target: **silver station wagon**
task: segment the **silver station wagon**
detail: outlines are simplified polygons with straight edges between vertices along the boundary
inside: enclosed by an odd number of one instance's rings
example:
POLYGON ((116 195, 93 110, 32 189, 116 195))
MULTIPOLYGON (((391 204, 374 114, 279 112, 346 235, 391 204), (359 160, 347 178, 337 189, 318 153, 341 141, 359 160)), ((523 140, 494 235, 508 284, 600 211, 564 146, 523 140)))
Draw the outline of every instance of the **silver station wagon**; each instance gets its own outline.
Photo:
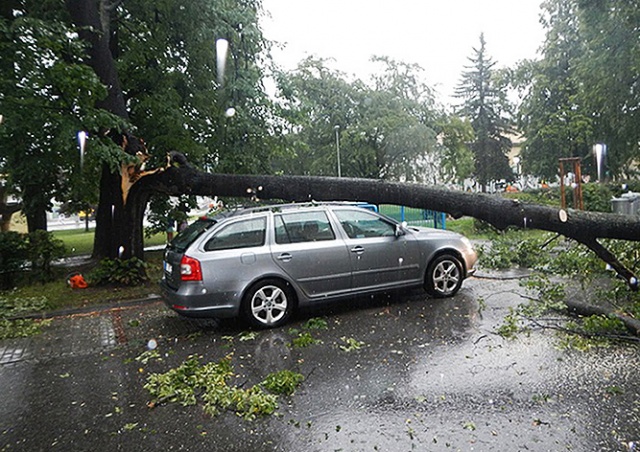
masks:
POLYGON ((372 211, 349 203, 302 203, 240 209, 196 221, 177 236, 167 247, 164 258, 164 276, 161 282, 163 298, 169 307, 183 316, 221 318, 242 315, 253 325, 264 328, 276 327, 285 323, 297 307, 306 306, 323 301, 400 288, 423 287, 433 297, 449 297, 457 293, 464 279, 473 273, 477 257, 468 239, 450 231, 419 227, 409 227, 372 211))

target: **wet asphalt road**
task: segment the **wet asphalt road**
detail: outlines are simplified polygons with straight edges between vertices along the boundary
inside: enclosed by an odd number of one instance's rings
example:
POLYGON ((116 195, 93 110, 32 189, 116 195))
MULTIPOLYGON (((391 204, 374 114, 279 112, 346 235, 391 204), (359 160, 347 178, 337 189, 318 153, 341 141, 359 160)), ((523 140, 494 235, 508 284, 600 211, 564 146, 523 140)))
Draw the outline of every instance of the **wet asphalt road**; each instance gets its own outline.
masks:
POLYGON ((434 301, 420 292, 384 295, 340 303, 320 311, 302 313, 286 328, 249 335, 242 322, 232 321, 203 327, 176 316, 159 303, 81 316, 56 318, 40 337, 0 341, 0 450, 41 451, 141 451, 152 450, 237 451, 626 451, 631 441, 640 441, 640 360, 638 348, 622 346, 584 352, 560 350, 552 331, 535 331, 511 341, 494 333, 507 309, 520 301, 517 280, 470 279, 455 298, 434 301), (260 382, 271 372, 289 368, 307 377, 293 396, 280 396, 277 414, 247 422, 230 411, 214 417, 204 415, 202 404, 185 407, 172 403, 149 408, 150 396, 143 386, 150 372, 165 372, 193 354, 202 355, 202 362, 217 361, 232 352, 237 384, 246 387, 260 382), (292 346, 293 328, 300 330, 308 319, 320 316, 326 320, 329 328, 310 331, 321 343, 302 348, 292 346), (136 361, 152 338, 156 340, 163 360, 136 361), (352 338, 364 344, 359 350, 345 351, 343 338, 352 338))

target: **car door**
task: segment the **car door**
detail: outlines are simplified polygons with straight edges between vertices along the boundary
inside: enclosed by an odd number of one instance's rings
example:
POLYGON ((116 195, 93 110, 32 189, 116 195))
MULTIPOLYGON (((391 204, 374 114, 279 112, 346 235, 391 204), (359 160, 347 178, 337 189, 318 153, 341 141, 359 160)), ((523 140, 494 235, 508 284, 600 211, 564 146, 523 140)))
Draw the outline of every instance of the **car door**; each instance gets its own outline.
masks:
POLYGON ((267 215, 261 215, 248 218, 233 219, 226 223, 207 238, 202 246, 200 251, 192 256, 200 260, 203 276, 203 282, 210 293, 226 294, 227 298, 232 298, 231 294, 240 293, 246 288, 247 284, 270 268, 271 262, 269 250, 266 245, 266 235, 267 215))
POLYGON ((403 231, 396 233, 397 224, 384 218, 377 214, 361 208, 341 209, 333 210, 347 238, 346 242, 350 253, 352 265, 352 286, 354 291, 377 289, 412 284, 418 284, 422 279, 419 262, 420 254, 417 242, 411 233, 403 231))
POLYGON ((344 241, 337 236, 324 210, 314 210, 279 213, 274 216, 275 237, 271 249, 272 257, 280 268, 293 280, 309 299, 343 294, 351 291, 351 266, 349 252, 344 241))

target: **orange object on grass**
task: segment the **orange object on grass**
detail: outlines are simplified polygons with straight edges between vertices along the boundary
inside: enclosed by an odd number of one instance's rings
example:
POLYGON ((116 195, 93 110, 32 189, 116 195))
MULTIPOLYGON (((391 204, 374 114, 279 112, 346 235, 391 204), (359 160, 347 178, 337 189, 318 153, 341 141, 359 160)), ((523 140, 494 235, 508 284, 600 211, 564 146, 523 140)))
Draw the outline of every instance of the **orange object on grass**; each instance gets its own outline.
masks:
POLYGON ((68 281, 71 288, 74 289, 80 289, 87 288, 88 286, 87 282, 86 282, 81 274, 77 274, 72 276, 71 276, 68 281))

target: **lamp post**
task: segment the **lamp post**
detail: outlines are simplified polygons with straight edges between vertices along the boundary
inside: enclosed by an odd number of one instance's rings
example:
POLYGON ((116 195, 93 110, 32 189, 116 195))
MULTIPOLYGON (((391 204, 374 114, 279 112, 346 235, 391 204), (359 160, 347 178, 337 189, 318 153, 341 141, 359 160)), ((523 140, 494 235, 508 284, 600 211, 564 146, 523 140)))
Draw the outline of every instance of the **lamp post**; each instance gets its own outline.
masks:
POLYGON ((340 127, 339 125, 335 125, 334 127, 336 139, 337 164, 337 174, 339 178, 341 177, 341 173, 340 144, 339 139, 340 127))

